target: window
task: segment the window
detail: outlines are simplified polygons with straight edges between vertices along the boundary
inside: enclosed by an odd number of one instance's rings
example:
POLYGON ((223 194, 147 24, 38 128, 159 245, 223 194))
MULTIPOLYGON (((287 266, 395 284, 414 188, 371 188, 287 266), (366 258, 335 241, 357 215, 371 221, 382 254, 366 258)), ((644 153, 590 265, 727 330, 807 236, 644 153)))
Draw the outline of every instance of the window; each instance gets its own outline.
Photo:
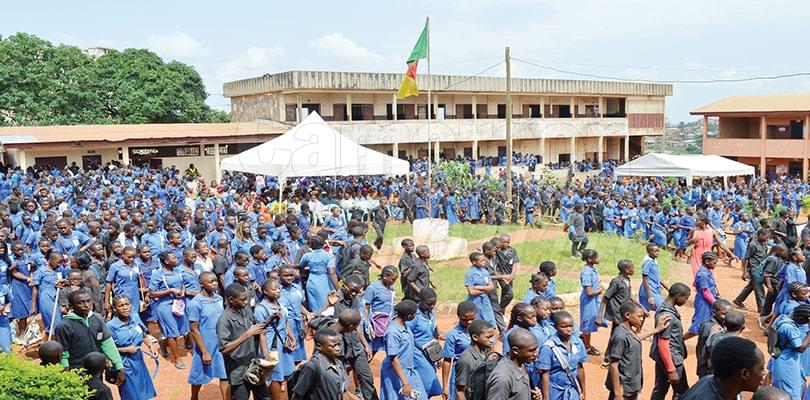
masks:
POLYGON ((540 105, 538 104, 532 104, 527 107, 529 111, 528 116, 530 118, 540 118, 541 116, 540 105))
POLYGON ((501 119, 502 118, 506 118, 506 104, 498 104, 497 107, 497 118, 501 119))

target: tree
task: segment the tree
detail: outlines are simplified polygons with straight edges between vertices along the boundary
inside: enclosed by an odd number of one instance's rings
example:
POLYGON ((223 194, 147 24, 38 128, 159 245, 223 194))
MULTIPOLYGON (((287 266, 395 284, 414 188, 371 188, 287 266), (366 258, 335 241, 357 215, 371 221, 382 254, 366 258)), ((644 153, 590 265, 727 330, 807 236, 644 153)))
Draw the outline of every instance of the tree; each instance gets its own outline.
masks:
POLYGON ((0 125, 96 124, 133 123, 227 122, 230 118, 227 113, 211 109, 205 102, 207 95, 202 79, 193 67, 176 61, 166 63, 153 52, 142 49, 129 49, 111 52, 94 60, 76 47, 52 44, 33 35, 19 33, 7 38, 0 38, 0 125))

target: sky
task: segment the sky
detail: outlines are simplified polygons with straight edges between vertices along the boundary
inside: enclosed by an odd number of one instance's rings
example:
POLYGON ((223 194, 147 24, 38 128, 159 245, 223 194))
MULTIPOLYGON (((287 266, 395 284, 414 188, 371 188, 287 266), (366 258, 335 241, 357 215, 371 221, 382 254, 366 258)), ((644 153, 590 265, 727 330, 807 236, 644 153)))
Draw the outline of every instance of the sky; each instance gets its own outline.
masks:
MULTIPOLYGON (((406 60, 426 20, 430 16, 431 73, 475 75, 504 60, 504 48, 510 45, 512 58, 565 71, 626 79, 677 80, 733 79, 810 71, 810 53, 801 43, 807 36, 810 17, 810 2, 779 0, 760 1, 692 0, 669 1, 611 0, 556 1, 552 0, 410 0, 277 2, 253 1, 42 1, 6 2, 0 15, 0 36, 24 31, 53 42, 82 47, 148 48, 168 60, 177 60, 194 66, 204 79, 212 108, 229 110, 229 100, 221 95, 223 82, 292 70, 329 70, 403 73, 406 60)), ((695 120, 688 112, 725 96, 810 92, 810 75, 784 79, 736 83, 674 84, 672 96, 666 99, 666 115, 671 123, 695 120)), ((566 72, 559 72, 512 60, 513 77, 584 79, 566 72)), ((490 76, 506 76, 503 63, 482 74, 490 76)))

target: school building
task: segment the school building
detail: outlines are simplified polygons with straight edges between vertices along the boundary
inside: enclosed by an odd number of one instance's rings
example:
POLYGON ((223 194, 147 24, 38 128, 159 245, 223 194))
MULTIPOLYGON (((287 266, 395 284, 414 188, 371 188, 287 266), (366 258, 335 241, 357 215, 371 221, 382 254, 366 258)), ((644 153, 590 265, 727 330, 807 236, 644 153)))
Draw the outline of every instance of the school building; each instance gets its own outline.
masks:
POLYGON ((757 173, 760 177, 788 175, 799 176, 805 181, 808 176, 808 158, 810 158, 810 135, 807 130, 810 125, 810 93, 798 94, 751 96, 736 96, 724 98, 693 111, 691 115, 699 115, 703 117, 703 153, 720 155, 755 167, 757 173), (709 130, 710 121, 716 122, 717 129, 709 130))
POLYGON ((260 121, 246 123, 166 124, 96 125, 10 127, 0 128, 0 162, 24 168, 31 166, 52 166, 61 168, 75 164, 86 169, 103 166, 109 163, 131 164, 139 166, 168 167, 173 165, 182 171, 192 164, 198 169, 202 176, 209 180, 220 179, 219 161, 222 156, 236 154, 265 142, 286 131, 287 126, 260 121))
MULTIPOLYGON (((342 134, 370 148, 403 158, 427 156, 429 141, 434 144, 433 154, 451 158, 461 155, 471 157, 505 155, 506 107, 505 78, 443 75, 418 76, 419 96, 398 100, 396 96, 404 74, 386 73, 308 71, 289 71, 224 83, 224 95, 231 99, 232 120, 245 122, 263 119, 291 123, 299 122, 310 112, 316 111, 342 134), (434 120, 427 124, 427 87, 431 87, 434 120)), ((672 94, 672 85, 626 82, 512 78, 512 134, 514 151, 540 156, 543 163, 607 159, 628 160, 644 152, 644 137, 664 135, 665 98, 672 94)))

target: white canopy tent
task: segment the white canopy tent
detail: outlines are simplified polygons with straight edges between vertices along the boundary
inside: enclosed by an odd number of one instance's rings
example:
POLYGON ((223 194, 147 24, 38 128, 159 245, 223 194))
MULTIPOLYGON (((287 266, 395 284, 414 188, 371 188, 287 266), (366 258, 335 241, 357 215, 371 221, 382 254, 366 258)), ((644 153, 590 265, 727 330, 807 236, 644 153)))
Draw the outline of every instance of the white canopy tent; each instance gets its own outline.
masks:
POLYGON ((678 177, 687 178, 687 184, 691 184, 694 177, 722 177, 737 176, 754 175, 754 167, 716 155, 672 155, 656 153, 649 153, 616 168, 614 172, 616 176, 635 176, 678 177))
POLYGON ((279 137, 236 155, 225 158, 221 161, 221 169, 244 172, 278 177, 281 183, 288 177, 315 176, 397 175, 406 175, 411 168, 408 162, 367 148, 341 135, 321 118, 317 113, 313 112, 301 123, 279 137))

